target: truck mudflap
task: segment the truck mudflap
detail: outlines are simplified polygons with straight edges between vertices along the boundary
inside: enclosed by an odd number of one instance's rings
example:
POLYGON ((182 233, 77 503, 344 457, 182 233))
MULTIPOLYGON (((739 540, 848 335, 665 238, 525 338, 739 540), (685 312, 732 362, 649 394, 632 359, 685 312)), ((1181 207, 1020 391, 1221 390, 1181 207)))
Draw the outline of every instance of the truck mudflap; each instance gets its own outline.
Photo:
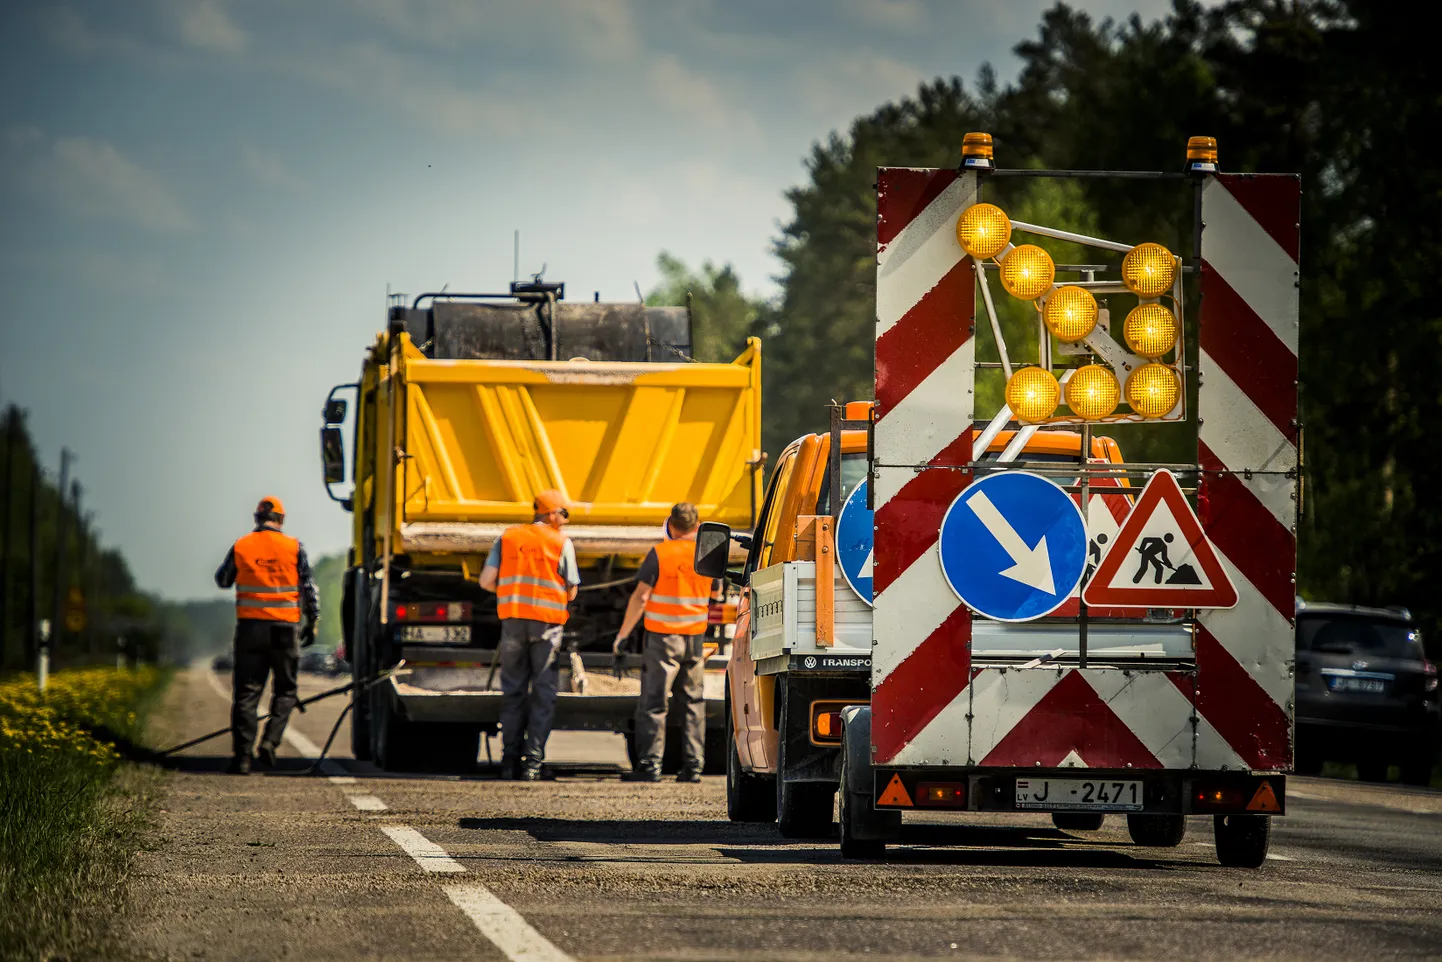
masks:
MULTIPOLYGON (((488 727, 499 726, 501 711, 500 668, 491 669, 493 651, 471 649, 446 653, 443 658, 406 659, 404 667, 382 685, 404 718, 416 723, 460 723, 488 727)), ((619 679, 612 673, 609 655, 582 654, 580 671, 564 652, 560 657, 557 704, 553 729, 628 732, 634 720, 640 691, 640 657, 627 656, 619 679)), ((705 682, 708 728, 724 729, 725 657, 708 658, 705 682)))
POLYGON ((1050 769, 1014 769, 894 768, 882 766, 873 770, 872 800, 876 808, 890 810, 925 809, 1028 813, 1083 812, 1129 814, 1212 815, 1245 814, 1285 815, 1285 775, 1222 771, 1050 769))

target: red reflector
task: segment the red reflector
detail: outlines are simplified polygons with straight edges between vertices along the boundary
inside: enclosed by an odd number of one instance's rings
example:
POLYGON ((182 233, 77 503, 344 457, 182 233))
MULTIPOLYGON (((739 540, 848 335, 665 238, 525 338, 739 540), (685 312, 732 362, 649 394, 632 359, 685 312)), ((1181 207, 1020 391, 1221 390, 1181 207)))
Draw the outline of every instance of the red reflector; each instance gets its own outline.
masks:
POLYGON ((1193 796, 1194 807, 1200 810, 1222 809, 1231 810, 1240 810, 1244 808, 1248 800, 1241 788, 1231 786, 1199 785, 1194 789, 1193 796))
POLYGON ((403 618, 407 617, 407 606, 403 605, 397 605, 395 611, 397 618, 403 618))
POLYGON ((916 805, 920 806, 954 808, 964 808, 966 804, 966 784, 962 782, 920 782, 917 787, 916 805))

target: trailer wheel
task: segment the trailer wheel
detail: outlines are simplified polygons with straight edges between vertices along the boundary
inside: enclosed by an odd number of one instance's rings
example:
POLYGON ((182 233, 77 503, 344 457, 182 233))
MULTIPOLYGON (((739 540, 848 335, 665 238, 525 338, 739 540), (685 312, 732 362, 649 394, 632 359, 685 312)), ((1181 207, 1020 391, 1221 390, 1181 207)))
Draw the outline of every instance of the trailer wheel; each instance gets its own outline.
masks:
POLYGON ((1155 847, 1175 847, 1181 844, 1186 834, 1186 817, 1182 815, 1158 814, 1139 814, 1127 814, 1127 825, 1129 834, 1134 843, 1140 846, 1155 847))
POLYGON ((878 859, 884 856, 887 842, 879 839, 858 837, 858 828, 865 809, 872 807, 869 795, 854 792, 850 790, 848 753, 843 746, 841 759, 839 817, 840 851, 843 858, 854 859, 878 859))
POLYGON ((732 725, 728 692, 726 711, 726 728, 727 762, 726 769, 727 809, 729 819, 734 822, 751 823, 773 822, 776 818, 776 793, 769 779, 746 772, 741 768, 732 725))
POLYGON ((1248 814, 1214 815, 1214 830, 1217 856, 1220 864, 1230 867, 1258 868, 1265 860, 1270 845, 1271 817, 1266 815, 1248 814))
POLYGON ((1093 831, 1100 830, 1103 826, 1105 818, 1105 813, 1073 812, 1053 812, 1052 819, 1054 826, 1058 829, 1066 831, 1093 831))

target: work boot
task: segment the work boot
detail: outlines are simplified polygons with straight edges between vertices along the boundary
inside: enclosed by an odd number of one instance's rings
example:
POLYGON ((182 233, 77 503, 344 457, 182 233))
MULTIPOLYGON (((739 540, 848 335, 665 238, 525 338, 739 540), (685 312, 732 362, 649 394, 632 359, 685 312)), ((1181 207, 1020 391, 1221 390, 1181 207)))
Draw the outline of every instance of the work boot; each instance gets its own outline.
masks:
POLYGON ((235 755, 232 758, 226 770, 226 774, 239 775, 249 775, 251 772, 252 761, 250 755, 235 755))
POLYGON ((255 762, 256 767, 263 769, 271 769, 275 768, 277 763, 276 756, 276 751, 274 747, 264 743, 262 743, 256 751, 255 762))
POLYGON ((680 783, 699 783, 701 780, 701 766, 692 764, 687 764, 682 767, 675 780, 680 783))
POLYGON ((623 780, 633 782, 643 782, 654 783, 662 781, 662 774, 658 765, 642 761, 632 771, 623 776, 623 780))

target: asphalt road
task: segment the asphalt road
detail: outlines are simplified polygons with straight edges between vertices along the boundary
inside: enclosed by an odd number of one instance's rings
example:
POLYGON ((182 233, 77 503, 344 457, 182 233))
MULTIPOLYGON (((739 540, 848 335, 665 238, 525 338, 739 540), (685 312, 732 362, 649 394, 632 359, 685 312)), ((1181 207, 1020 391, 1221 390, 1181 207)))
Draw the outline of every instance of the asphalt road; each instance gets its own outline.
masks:
MULTIPOLYGON (((1289 782, 1289 814, 1275 823, 1271 860, 1259 871, 1224 869, 1214 862, 1209 819, 1192 819, 1187 840, 1177 849, 1144 849, 1131 844, 1119 817, 1094 834, 1057 832, 1045 816, 939 816, 881 863, 844 862, 834 842, 783 841, 771 826, 732 825, 725 819, 723 780, 709 777, 700 785, 635 785, 618 780, 626 764, 619 736, 557 732, 550 751, 562 774, 555 782, 509 783, 484 775, 468 778, 382 776, 348 757, 348 733, 342 727, 330 775, 304 776, 304 756, 325 740, 342 705, 335 698, 296 718, 281 771, 246 778, 221 775, 228 746, 222 740, 187 752, 170 781, 157 845, 139 856, 133 879, 132 949, 143 957, 174 959, 731 959, 1136 958, 1147 959, 1374 958, 1442 956, 1442 792, 1300 778, 1289 782)), ((178 676, 155 735, 176 742, 227 723, 229 678, 198 669, 178 676)), ((333 679, 306 678, 307 694, 335 684, 333 679)))

